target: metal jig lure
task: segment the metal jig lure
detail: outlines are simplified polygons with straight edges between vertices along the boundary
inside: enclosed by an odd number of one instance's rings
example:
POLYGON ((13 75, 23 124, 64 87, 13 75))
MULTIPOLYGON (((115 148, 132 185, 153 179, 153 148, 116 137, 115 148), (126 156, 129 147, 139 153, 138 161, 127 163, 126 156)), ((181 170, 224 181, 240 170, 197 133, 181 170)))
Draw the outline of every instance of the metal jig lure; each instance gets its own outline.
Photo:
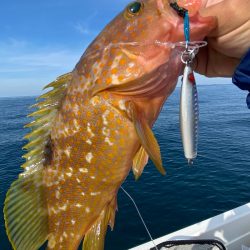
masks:
POLYGON ((185 157, 188 161, 188 164, 193 164, 193 160, 197 157, 198 137, 199 113, 198 95, 196 83, 192 66, 193 61, 195 57, 198 52, 200 47, 206 46, 208 44, 205 42, 190 42, 190 27, 188 11, 186 11, 184 17, 184 32, 186 43, 185 49, 181 56, 181 60, 185 65, 182 81, 181 93, 180 104, 180 122, 181 134, 184 152, 185 157))
POLYGON ((192 67, 191 65, 195 55, 194 51, 187 50, 183 52, 182 57, 182 62, 186 65, 184 71, 181 90, 180 107, 180 124, 182 140, 184 152, 186 158, 189 164, 192 164, 194 159, 197 157, 198 133, 199 114, 198 97, 196 83, 192 67))

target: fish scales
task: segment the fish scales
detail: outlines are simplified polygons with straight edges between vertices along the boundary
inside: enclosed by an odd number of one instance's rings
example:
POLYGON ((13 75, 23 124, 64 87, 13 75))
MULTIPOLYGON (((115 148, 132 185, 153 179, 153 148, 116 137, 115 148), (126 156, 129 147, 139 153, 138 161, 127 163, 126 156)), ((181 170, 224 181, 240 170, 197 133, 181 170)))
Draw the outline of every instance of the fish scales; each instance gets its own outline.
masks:
MULTIPOLYGON (((22 165, 24 171, 11 186, 7 194, 4 207, 4 214, 7 234, 14 249, 21 250, 38 250, 47 240, 47 249, 76 250, 83 239, 83 250, 103 250, 107 225, 114 227, 117 193, 132 167, 137 180, 140 176, 150 157, 159 172, 165 175, 158 143, 151 129, 159 114, 165 101, 175 88, 182 65, 180 58, 180 48, 173 48, 173 44, 183 40, 183 21, 169 5, 169 1, 157 0, 146 0, 131 3, 109 24, 103 30, 87 49, 72 72, 61 76, 44 88, 54 88, 37 101, 41 101, 33 106, 39 109, 31 114, 35 121, 27 125, 32 131, 26 138, 30 142, 23 148, 29 151, 25 153, 26 163, 22 165)), ((212 17, 202 18, 196 11, 190 17, 191 38, 197 40, 203 39, 214 26, 216 21, 212 17)), ((194 12, 200 1, 196 0, 189 6, 194 12)))
POLYGON ((138 142, 132 122, 121 114, 118 109, 111 106, 102 94, 84 102, 80 99, 73 104, 78 103, 81 113, 76 115, 73 108, 64 110, 59 113, 52 132, 52 140, 54 144, 54 158, 49 166, 46 167, 44 175, 44 181, 47 187, 47 201, 49 212, 49 220, 50 242, 56 242, 55 246, 51 243, 54 249, 74 249, 78 246, 79 242, 75 241, 72 246, 72 237, 65 237, 60 241, 61 235, 65 232, 67 235, 74 234, 75 239, 80 240, 90 226, 98 217, 104 207, 108 205, 115 196, 119 187, 129 172, 131 164, 130 160, 138 147, 138 142), (122 135, 126 134, 126 138, 122 135))

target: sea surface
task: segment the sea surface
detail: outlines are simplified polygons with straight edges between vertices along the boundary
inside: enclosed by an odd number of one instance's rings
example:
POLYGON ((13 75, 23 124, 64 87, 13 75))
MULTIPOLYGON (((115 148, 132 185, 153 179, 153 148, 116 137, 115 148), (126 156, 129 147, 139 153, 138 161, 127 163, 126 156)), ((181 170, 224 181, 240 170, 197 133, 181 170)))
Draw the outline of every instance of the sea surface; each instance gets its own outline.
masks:
MULTIPOLYGON (((214 85, 210 86, 199 86, 200 112, 199 156, 192 167, 188 166, 183 154, 179 130, 179 87, 167 102, 157 122, 154 127, 154 131, 161 147, 163 162, 167 172, 167 176, 161 176, 150 161, 139 181, 135 182, 131 173, 123 185, 123 186, 135 200, 151 233, 154 238, 162 236, 171 232, 244 204, 250 201, 250 110, 246 109, 245 101, 246 93, 231 85, 214 85)), ((20 166, 23 162, 21 149, 25 142, 22 138, 28 131, 22 128, 28 121, 27 114, 31 111, 28 107, 36 101, 34 97, 20 97, 16 98, 0 98, 0 212, 2 210, 5 194, 11 183, 21 171, 20 166)), ((118 200, 119 211, 116 216, 115 228, 113 232, 108 231, 106 239, 106 250, 123 250, 150 240, 144 228, 132 203, 124 193, 120 190, 118 200)), ((0 217, 0 250, 11 250, 5 232, 2 211, 0 217)))

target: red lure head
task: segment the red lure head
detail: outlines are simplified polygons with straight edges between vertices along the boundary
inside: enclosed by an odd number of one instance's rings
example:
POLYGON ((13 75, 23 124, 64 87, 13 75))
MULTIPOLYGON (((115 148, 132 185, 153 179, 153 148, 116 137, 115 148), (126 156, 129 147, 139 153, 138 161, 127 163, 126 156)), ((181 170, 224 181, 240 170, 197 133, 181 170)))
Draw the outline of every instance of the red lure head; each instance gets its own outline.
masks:
POLYGON ((193 73, 191 73, 188 75, 188 79, 192 84, 196 84, 195 78, 193 73))

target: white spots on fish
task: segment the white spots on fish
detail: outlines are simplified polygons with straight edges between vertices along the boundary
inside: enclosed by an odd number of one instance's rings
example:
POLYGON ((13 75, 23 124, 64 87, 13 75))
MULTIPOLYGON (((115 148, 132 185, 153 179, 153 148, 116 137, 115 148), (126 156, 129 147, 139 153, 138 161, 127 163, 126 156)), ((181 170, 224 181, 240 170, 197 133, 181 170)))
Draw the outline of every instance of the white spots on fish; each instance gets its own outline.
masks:
POLYGON ((90 151, 86 156, 86 160, 88 163, 92 163, 91 162, 93 158, 93 155, 90 151))
POLYGON ((83 207, 82 206, 81 204, 77 203, 75 206, 79 208, 83 207))
POLYGON ((74 237, 76 235, 74 233, 70 233, 71 237, 74 237))
POLYGON ((58 206, 59 210, 64 211, 66 211, 67 207, 67 204, 62 205, 64 206, 58 206))
POLYGON ((92 179, 93 179, 97 178, 94 176, 89 177, 92 179))
POLYGON ((108 122, 107 117, 110 113, 109 109, 108 111, 107 109, 102 116, 103 123, 104 125, 108 125, 108 122))
POLYGON ((53 183, 51 182, 46 182, 46 186, 48 187, 52 187, 53 185, 53 183))
POLYGON ((56 186, 59 185, 59 181, 56 181, 52 184, 56 186))
POLYGON ((74 111, 75 115, 78 115, 79 111, 80 111, 79 106, 80 105, 75 104, 73 107, 73 113, 74 111))
POLYGON ((99 98, 96 96, 94 96, 90 101, 90 103, 94 106, 96 106, 99 102, 99 98))
POLYGON ((56 222, 55 225, 58 227, 60 224, 60 222, 56 222))
POLYGON ((88 207, 85 208, 86 213, 89 213, 90 212, 90 208, 88 207))
POLYGON ((55 247, 56 243, 55 237, 54 234, 50 234, 49 237, 48 244, 48 248, 53 249, 55 247))
POLYGON ((66 232, 64 230, 63 234, 62 234, 65 239, 67 239, 68 236, 66 232))
POLYGON ((86 143, 90 145, 92 145, 92 141, 89 139, 85 141, 87 142, 86 143))
POLYGON ((91 192, 90 195, 92 196, 96 196, 101 194, 101 192, 91 192))
POLYGON ((77 182, 80 183, 81 183, 81 180, 78 178, 76 178, 77 182))
POLYGON ((69 167, 70 172, 73 172, 73 168, 71 167, 69 167))
POLYGON ((73 135, 79 132, 80 128, 80 126, 77 120, 75 119, 73 120, 74 128, 72 130, 73 133, 71 134, 73 135))
POLYGON ((106 128, 108 127, 103 127, 102 132, 102 134, 106 136, 110 136, 110 129, 106 128))
POLYGON ((65 137, 68 135, 69 135, 69 129, 66 125, 64 128, 64 131, 61 132, 64 133, 65 137))
POLYGON ((85 193, 83 192, 80 193, 82 194, 80 195, 85 196, 85 193))
POLYGON ((123 100, 119 100, 119 108, 124 111, 126 110, 125 101, 123 100))
POLYGON ((73 219, 71 221, 72 225, 74 225, 76 221, 73 219))
POLYGON ((48 168, 47 171, 48 174, 53 174, 55 175, 59 172, 57 170, 50 168, 48 168))
POLYGON ((90 135, 91 138, 95 136, 95 135, 92 130, 90 126, 91 126, 89 122, 87 125, 87 131, 90 135))
POLYGON ((64 152, 68 158, 70 158, 71 152, 71 148, 73 147, 67 147, 64 151, 64 152))
POLYGON ((110 139, 111 138, 107 137, 105 138, 105 142, 109 144, 109 146, 115 145, 114 144, 114 143, 110 141, 110 139))
POLYGON ((92 66, 92 75, 93 79, 97 78, 100 74, 101 70, 100 63, 99 62, 95 62, 92 66))
POLYGON ((119 83, 118 76, 113 74, 111 77, 112 79, 112 83, 114 84, 118 84, 119 83))
POLYGON ((69 172, 65 174, 69 177, 72 177, 72 173, 70 172, 69 172))
POLYGON ((111 70, 117 68, 118 68, 119 61, 122 59, 122 55, 118 55, 118 57, 117 55, 113 61, 112 65, 111 66, 111 70))
POLYGON ((79 171, 82 173, 88 173, 88 169, 86 168, 79 168, 79 171))
POLYGON ((57 214, 59 212, 53 207, 52 207, 48 208, 48 209, 50 216, 53 212, 53 214, 57 214))
POLYGON ((63 241, 63 237, 61 235, 59 241, 61 244, 63 241))
POLYGON ((135 63, 134 62, 130 62, 128 65, 129 68, 133 68, 135 65, 135 63))
POLYGON ((60 191, 58 190, 56 190, 55 195, 56 199, 60 199, 60 191))
POLYGON ((65 178, 63 172, 59 177, 58 179, 61 181, 65 181, 65 178))

